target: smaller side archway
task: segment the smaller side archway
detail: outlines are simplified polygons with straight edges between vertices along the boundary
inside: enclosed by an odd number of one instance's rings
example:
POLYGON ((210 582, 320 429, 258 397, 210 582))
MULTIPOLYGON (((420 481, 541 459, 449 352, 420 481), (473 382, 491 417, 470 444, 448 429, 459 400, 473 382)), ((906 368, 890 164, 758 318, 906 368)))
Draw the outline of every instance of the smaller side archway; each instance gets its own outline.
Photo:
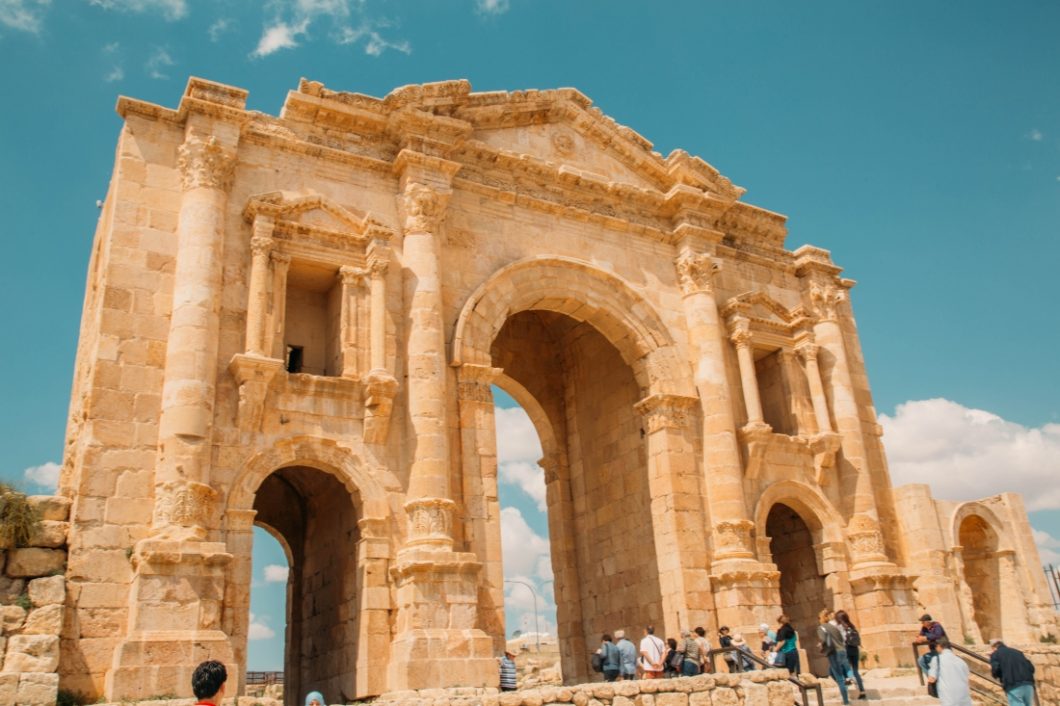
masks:
POLYGON ((957 580, 961 582, 960 590, 964 598, 962 607, 965 612, 965 635, 981 643, 993 638, 1010 638, 1005 629, 1004 611, 1005 577, 1004 557, 1012 554, 1005 541, 1000 520, 988 507, 979 503, 965 503, 955 510, 953 524, 954 550, 958 571, 957 580))
POLYGON ((278 443, 248 459, 231 487, 225 512, 225 541, 233 557, 226 587, 225 627, 241 664, 245 665, 248 632, 254 526, 259 526, 281 540, 289 559, 285 669, 285 704, 296 704, 307 690, 321 690, 329 701, 348 701, 385 692, 386 663, 390 639, 388 566, 391 556, 391 508, 396 480, 384 469, 368 469, 352 452, 331 441, 312 437, 296 437, 278 443))

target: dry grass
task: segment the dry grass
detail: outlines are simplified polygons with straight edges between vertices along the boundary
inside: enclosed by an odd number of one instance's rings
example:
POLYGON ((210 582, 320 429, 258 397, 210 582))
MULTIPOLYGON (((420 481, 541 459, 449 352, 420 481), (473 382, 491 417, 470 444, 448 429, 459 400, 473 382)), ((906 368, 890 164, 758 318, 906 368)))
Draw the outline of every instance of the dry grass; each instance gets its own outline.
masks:
POLYGON ((26 546, 40 522, 39 512, 29 502, 26 495, 8 484, 0 483, 0 547, 17 547, 26 546))

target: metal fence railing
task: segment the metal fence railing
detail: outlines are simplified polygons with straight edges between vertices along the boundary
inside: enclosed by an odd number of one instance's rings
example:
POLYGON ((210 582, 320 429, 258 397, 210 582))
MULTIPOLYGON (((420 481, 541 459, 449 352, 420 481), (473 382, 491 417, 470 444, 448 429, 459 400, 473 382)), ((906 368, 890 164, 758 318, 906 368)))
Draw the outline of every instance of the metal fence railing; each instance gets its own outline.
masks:
POLYGON ((1051 564, 1043 566, 1043 568, 1046 578, 1051 600, 1055 610, 1060 611, 1060 567, 1055 567, 1051 564))
POLYGON ((284 684, 284 673, 281 671, 248 671, 246 674, 246 684, 249 686, 267 686, 275 684, 284 684))

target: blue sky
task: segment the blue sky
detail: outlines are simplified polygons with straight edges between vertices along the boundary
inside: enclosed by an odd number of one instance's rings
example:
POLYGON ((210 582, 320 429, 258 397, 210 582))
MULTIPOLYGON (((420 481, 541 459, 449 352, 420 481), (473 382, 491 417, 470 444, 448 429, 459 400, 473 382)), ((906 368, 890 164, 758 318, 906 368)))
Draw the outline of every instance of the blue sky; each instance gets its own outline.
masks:
MULTIPOLYGON (((1060 239, 1060 4, 1053 2, 669 2, 646 3, 533 0, 386 2, 379 0, 0 0, 0 71, 5 109, 0 112, 0 206, 4 215, 0 323, 5 339, 0 349, 0 476, 37 488, 60 458, 88 253, 98 211, 94 203, 105 195, 120 121, 112 109, 119 93, 175 106, 189 74, 249 88, 251 108, 275 114, 302 75, 336 88, 382 96, 399 84, 468 77, 476 91, 577 86, 606 113, 644 135, 664 154, 677 147, 701 156, 748 190, 745 200, 789 215, 789 247, 810 243, 827 248, 859 285, 852 293, 864 351, 896 482, 927 481, 948 497, 1010 489, 1025 492, 1041 542, 1057 559, 1060 518, 1060 378, 1057 364, 1060 239)), ((509 458, 503 500, 547 547, 545 517, 539 510, 528 459, 509 458)), ((277 635, 252 643, 251 667, 274 667, 282 626, 274 601, 253 611, 277 635)), ((265 581, 264 567, 284 560, 276 553, 257 562, 258 597, 282 590, 282 583, 265 581)), ((552 588, 545 570, 532 577, 546 596, 552 588)), ((511 445, 516 456, 529 454, 523 439, 511 445)), ((512 435, 523 427, 511 412, 512 435)))

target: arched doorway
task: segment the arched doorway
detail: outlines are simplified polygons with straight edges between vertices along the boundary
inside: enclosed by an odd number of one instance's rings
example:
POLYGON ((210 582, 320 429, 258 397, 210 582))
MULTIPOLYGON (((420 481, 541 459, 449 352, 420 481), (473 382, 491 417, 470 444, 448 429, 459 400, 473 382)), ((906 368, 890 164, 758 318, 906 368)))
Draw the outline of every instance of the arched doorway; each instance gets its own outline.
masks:
POLYGON ((289 549, 290 570, 287 600, 287 625, 284 664, 286 705, 293 706, 310 690, 321 690, 327 702, 345 702, 356 694, 357 641, 360 615, 356 584, 358 516, 349 491, 331 474, 306 466, 288 466, 271 473, 260 485, 254 499, 255 523, 280 539, 289 549))
POLYGON ((970 514, 962 520, 959 527, 959 543, 962 549, 965 580, 971 591, 973 610, 973 619, 978 628, 982 640, 1004 637, 1001 616, 1001 575, 998 553, 998 536, 988 522, 978 515, 970 514))
POLYGON ((770 540, 770 550, 773 560, 780 572, 780 597, 783 610, 789 617, 799 636, 800 645, 811 664, 803 666, 816 675, 826 675, 828 671, 827 661, 814 648, 816 641, 815 633, 818 623, 817 617, 820 610, 832 607, 833 601, 819 566, 814 548, 815 541, 810 527, 798 512, 786 504, 776 502, 770 510, 766 522, 766 532, 770 540))
POLYGON ((589 653, 597 647, 602 634, 624 628, 634 640, 645 623, 664 621, 662 604, 642 420, 635 407, 642 395, 633 372, 614 345, 591 324, 554 311, 526 310, 509 316, 491 345, 492 365, 505 371, 496 384, 530 410, 542 442, 548 519, 562 676, 568 683, 589 678, 589 653))

